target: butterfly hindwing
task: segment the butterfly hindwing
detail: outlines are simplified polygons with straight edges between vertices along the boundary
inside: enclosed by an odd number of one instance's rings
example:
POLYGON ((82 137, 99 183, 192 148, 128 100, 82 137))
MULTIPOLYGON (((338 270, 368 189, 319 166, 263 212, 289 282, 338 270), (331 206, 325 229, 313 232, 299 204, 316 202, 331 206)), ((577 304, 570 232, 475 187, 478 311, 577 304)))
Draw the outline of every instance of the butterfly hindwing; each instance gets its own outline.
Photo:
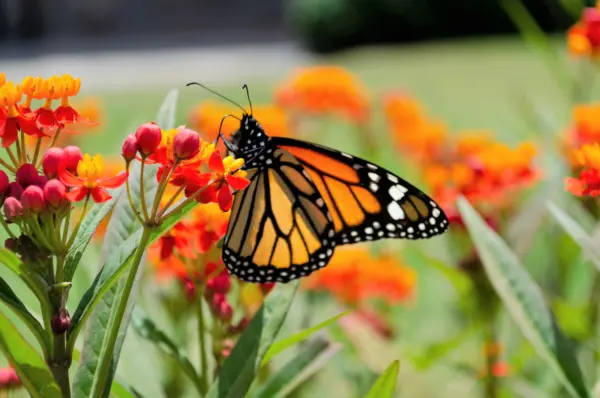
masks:
POLYGON ((251 183, 246 189, 236 194, 231 211, 230 222, 223 246, 223 260, 228 270, 243 280, 254 282, 286 282, 309 274, 327 264, 333 253, 336 244, 334 227, 330 213, 316 186, 311 180, 301 164, 285 150, 274 147, 269 143, 261 154, 262 158, 252 163, 253 167, 246 167, 251 183))
POLYGON ((365 160, 332 149, 306 142, 288 138, 273 137, 269 140, 277 147, 285 150, 293 155, 304 168, 320 192, 332 216, 338 244, 344 244, 388 238, 420 239, 442 234, 448 227, 448 219, 438 205, 424 193, 398 176, 365 160))

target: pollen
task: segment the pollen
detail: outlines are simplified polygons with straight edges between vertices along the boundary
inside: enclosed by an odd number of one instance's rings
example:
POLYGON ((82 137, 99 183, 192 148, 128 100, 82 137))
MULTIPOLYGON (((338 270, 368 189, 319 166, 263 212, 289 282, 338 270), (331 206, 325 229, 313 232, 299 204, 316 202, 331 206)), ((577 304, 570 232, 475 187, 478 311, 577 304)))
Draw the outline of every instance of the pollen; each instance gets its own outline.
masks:
POLYGON ((86 153, 84 155, 82 160, 80 160, 77 166, 77 173, 79 177, 83 179, 85 186, 89 188, 95 188, 98 184, 98 179, 100 179, 104 173, 104 162, 102 156, 98 154, 93 157, 86 153))

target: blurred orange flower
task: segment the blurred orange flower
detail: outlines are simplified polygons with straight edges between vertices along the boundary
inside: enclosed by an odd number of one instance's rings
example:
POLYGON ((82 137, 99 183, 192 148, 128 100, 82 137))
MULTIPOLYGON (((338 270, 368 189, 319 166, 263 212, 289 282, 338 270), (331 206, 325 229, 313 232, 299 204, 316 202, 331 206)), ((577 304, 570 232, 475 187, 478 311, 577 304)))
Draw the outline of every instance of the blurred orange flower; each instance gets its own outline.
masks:
POLYGON ((579 21, 569 30, 567 36, 569 52, 576 56, 582 56, 595 57, 598 55, 600 48, 600 6, 598 3, 595 8, 591 7, 587 7, 583 11, 579 21))
POLYGON ((568 177, 565 182, 566 184, 566 190, 577 196, 596 196, 600 195, 600 143, 585 144, 581 149, 574 151, 573 156, 579 165, 579 174, 577 178, 568 177))
POLYGON ((596 142, 600 142, 600 102, 590 104, 579 104, 574 107, 572 113, 572 127, 567 129, 562 139, 562 150, 572 166, 576 166, 580 163, 574 157, 574 149, 579 148, 584 145, 596 142))
MULTIPOLYGON (((223 118, 226 114, 236 115, 239 113, 239 109, 229 104, 212 100, 206 100, 194 107, 191 111, 189 117, 191 127, 205 136, 205 138, 211 140, 216 138, 222 121, 221 131, 226 137, 239 128, 240 122, 235 118, 231 117, 223 118)), ((253 114, 269 136, 290 136, 289 122, 284 110, 274 105, 255 105, 253 108, 253 114)))
POLYGON ((414 270, 402 264, 394 257, 390 255, 375 257, 371 256, 368 251, 358 248, 338 249, 328 266, 308 277, 305 282, 304 287, 309 290, 323 290, 331 292, 338 300, 350 305, 355 305, 366 299, 379 298, 391 303, 396 303, 411 298, 413 294, 416 281, 416 274, 414 270))
POLYGON ((87 119, 91 122, 96 123, 101 122, 103 114, 103 110, 102 103, 100 99, 95 97, 85 97, 77 101, 76 105, 76 109, 78 109, 79 114, 83 119, 87 119))
POLYGON ((336 114, 356 123, 363 123, 368 119, 369 107, 366 89, 355 76, 343 68, 336 66, 316 66, 300 69, 279 87, 276 92, 276 103, 287 109, 293 109, 313 115, 336 114))

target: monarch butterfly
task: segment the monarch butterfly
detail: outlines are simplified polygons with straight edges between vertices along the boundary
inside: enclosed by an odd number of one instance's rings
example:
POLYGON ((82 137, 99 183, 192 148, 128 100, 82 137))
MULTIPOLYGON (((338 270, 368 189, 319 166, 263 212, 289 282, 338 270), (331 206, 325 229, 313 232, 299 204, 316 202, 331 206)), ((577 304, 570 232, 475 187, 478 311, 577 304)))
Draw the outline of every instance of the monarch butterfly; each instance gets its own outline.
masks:
POLYGON ((239 129, 232 134, 230 142, 219 132, 230 153, 246 160, 243 169, 247 171, 250 182, 247 188, 235 194, 227 232, 223 241, 222 258, 227 269, 242 280, 256 283, 275 282, 287 282, 307 275, 327 265, 333 254, 336 246, 385 238, 423 239, 441 234, 449 228, 448 219, 438 204, 424 193, 392 172, 362 159, 334 149, 295 139, 279 137, 269 137, 254 117, 247 87, 250 113, 238 104, 198 83, 189 83, 199 85, 240 107, 243 111, 239 129))

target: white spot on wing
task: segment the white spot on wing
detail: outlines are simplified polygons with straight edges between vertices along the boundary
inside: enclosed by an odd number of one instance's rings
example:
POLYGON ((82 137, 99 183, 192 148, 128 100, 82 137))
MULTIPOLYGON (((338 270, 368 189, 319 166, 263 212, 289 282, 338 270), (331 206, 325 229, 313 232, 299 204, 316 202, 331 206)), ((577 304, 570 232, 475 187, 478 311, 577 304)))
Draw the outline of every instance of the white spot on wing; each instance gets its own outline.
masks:
POLYGON ((399 179, 395 176, 392 174, 388 173, 387 175, 389 180, 395 183, 398 183, 399 179))
POLYGON ((375 182, 378 182, 380 178, 381 177, 377 174, 373 172, 369 172, 368 175, 371 180, 375 182))
POLYGON ((404 195, 396 184, 393 186, 389 188, 389 193, 393 200, 400 200, 404 195))
POLYGON ((439 209, 438 208, 434 208, 432 211, 433 216, 438 218, 441 213, 439 209))
POLYGON ((369 187, 372 192, 376 192, 378 189, 378 185, 373 182, 371 182, 369 186, 369 187))
POLYGON ((343 152, 341 152, 341 155, 350 159, 354 158, 353 157, 353 156, 343 152))
POLYGON ((392 219, 397 220, 404 218, 404 212, 400 206, 397 202, 392 202, 388 205, 387 209, 389 214, 392 218, 392 219))

